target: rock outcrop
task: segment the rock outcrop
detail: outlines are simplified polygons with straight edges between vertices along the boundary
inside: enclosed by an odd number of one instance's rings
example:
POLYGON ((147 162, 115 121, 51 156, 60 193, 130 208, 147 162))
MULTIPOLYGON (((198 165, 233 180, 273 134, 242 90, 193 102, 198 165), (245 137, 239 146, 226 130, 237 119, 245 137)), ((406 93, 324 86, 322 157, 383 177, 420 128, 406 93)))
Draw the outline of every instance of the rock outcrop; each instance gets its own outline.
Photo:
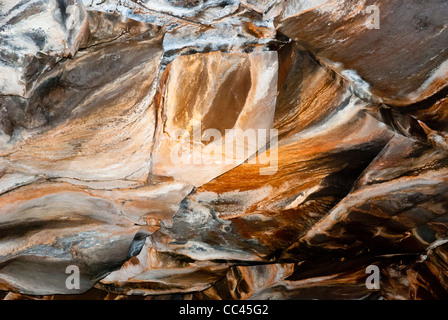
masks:
POLYGON ((447 1, 325 0, 212 0, 102 1, 80 0, 20 1, 6 0, 0 6, 0 299, 157 299, 162 296, 189 299, 439 299, 447 298, 448 183, 448 5, 447 1), (366 286, 368 266, 376 266, 381 274, 377 287, 366 286))

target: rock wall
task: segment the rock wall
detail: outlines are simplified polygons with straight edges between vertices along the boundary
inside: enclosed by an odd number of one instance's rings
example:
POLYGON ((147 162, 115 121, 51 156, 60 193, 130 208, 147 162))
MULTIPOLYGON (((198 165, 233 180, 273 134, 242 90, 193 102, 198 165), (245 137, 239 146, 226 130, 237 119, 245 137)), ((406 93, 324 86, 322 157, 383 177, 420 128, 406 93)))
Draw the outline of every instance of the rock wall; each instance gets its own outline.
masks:
POLYGON ((168 297, 190 299, 447 299, 448 182, 448 5, 447 1, 351 0, 157 0, 151 1, 9 0, 0 2, 0 299, 156 299, 168 297), (374 265, 381 271, 380 283, 374 288, 366 286, 367 268, 374 265), (78 282, 70 283, 72 269, 77 270, 78 282))

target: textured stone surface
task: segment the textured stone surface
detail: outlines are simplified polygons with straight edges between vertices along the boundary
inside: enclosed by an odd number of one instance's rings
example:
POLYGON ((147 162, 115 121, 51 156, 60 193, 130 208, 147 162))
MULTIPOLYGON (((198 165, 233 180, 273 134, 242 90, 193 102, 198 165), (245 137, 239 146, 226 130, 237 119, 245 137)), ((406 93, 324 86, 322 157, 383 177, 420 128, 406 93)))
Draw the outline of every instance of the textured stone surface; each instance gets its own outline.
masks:
POLYGON ((93 1, 89 0, 9 1, 0 2, 0 299, 330 299, 443 299, 447 297, 448 171, 448 68, 447 2, 440 0, 422 1, 342 1, 222 0, 93 1), (378 265, 381 275, 379 288, 366 288, 366 268, 378 265), (80 287, 73 290, 66 286, 68 265, 80 268, 80 287), (379 9, 379 29, 371 28, 372 7, 379 9), (244 141, 230 151, 224 147, 228 141, 244 141), (257 133, 255 141, 246 134, 251 130, 257 133))
POLYGON ((156 142, 153 160, 152 174, 172 177, 178 180, 188 182, 198 187, 223 173, 232 169, 243 162, 257 150, 257 146, 245 145, 230 156, 223 147, 225 140, 233 137, 240 140, 244 138, 238 131, 253 130, 269 130, 273 128, 277 83, 277 56, 275 52, 228 54, 214 53, 181 56, 168 65, 163 76, 159 109, 159 121, 163 123, 163 131, 156 142), (170 158, 179 149, 179 166, 174 165, 170 158), (207 130, 217 131, 221 138, 205 136, 207 130), (185 130, 187 134, 177 135, 176 130, 185 130), (193 150, 190 152, 182 152, 182 150, 193 150), (218 146, 223 152, 219 154, 218 146), (216 152, 209 151, 215 148, 216 152))
POLYGON ((446 48, 448 33, 446 15, 448 4, 444 0, 424 1, 376 1, 372 0, 354 1, 298 1, 285 1, 282 14, 277 17, 277 29, 294 40, 301 42, 321 59, 346 77, 361 84, 367 92, 377 100, 394 105, 405 105, 420 101, 433 95, 446 86, 448 70, 448 54, 446 48), (379 29, 370 28, 373 11, 368 8, 372 5, 379 9, 379 29))

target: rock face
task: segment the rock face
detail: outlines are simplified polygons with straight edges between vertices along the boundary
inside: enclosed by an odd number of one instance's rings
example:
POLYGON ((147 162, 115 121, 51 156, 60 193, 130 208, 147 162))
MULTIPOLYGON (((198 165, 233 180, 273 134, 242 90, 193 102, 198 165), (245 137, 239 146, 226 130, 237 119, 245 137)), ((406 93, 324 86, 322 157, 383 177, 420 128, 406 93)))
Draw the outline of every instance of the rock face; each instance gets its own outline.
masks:
POLYGON ((401 106, 418 102, 435 94, 446 85, 448 70, 446 47, 448 40, 448 31, 446 27, 446 14, 448 10, 448 4, 444 0, 424 1, 415 0, 404 3, 398 0, 388 1, 354 1, 349 0, 325 1, 299 1, 285 1, 282 15, 276 16, 276 26, 278 30, 294 40, 302 43, 318 57, 347 78, 357 83, 377 100, 388 104, 401 106))
POLYGON ((217 0, 95 1, 85 0, 7 1, 0 2, 0 299, 113 299, 173 297, 187 299, 438 299, 448 298, 448 111, 448 3, 442 0, 420 1, 282 1, 217 0), (368 273, 372 266, 380 273, 379 282, 369 287, 368 273))

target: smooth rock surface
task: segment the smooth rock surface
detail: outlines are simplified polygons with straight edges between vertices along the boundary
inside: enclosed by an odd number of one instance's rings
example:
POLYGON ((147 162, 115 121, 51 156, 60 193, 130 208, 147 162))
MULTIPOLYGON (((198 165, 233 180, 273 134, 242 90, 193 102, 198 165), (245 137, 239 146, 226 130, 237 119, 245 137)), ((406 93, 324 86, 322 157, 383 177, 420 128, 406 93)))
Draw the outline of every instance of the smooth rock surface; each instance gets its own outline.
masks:
POLYGON ((359 85, 366 95, 372 95, 373 99, 393 105, 405 105, 418 102, 435 94, 446 86, 448 70, 448 53, 446 49, 448 34, 446 15, 448 11, 448 4, 444 0, 424 1, 376 1, 372 0, 354 1, 304 1, 299 0, 284 2, 283 13, 276 18, 278 30, 287 36, 303 44, 319 58, 338 72, 359 85))

